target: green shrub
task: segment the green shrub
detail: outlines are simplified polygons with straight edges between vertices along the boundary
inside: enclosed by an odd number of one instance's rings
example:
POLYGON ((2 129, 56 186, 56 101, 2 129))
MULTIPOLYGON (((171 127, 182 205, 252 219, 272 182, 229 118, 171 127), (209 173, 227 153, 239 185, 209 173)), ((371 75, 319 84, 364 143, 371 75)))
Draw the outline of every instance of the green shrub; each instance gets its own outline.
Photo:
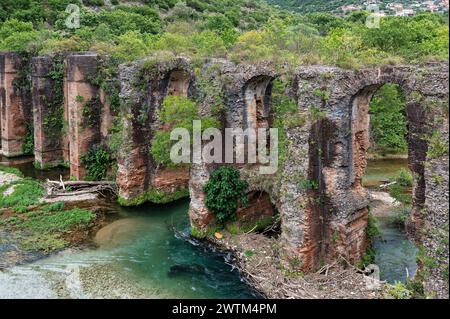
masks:
POLYGON ((102 180, 107 177, 108 168, 112 165, 112 158, 109 150, 105 146, 100 145, 93 148, 89 150, 87 154, 83 155, 81 158, 81 164, 85 165, 87 176, 86 174, 86 179, 91 180, 102 180))
POLYGON ((411 299, 412 295, 412 293, 403 283, 399 282, 395 282, 395 284, 393 285, 388 285, 388 292, 389 296, 395 299, 411 299))
MULTIPOLYGON (((188 98, 173 96, 167 96, 164 100, 162 108, 158 116, 164 125, 164 129, 156 132, 152 144, 151 153, 156 162, 167 167, 177 167, 181 165, 173 163, 170 157, 170 153, 172 146, 177 142, 170 139, 170 131, 175 128, 184 128, 188 130, 192 140, 193 121, 197 119, 199 120, 197 104, 188 98)), ((201 118, 202 131, 210 127, 219 127, 218 121, 212 118, 201 118)))
POLYGON ((235 168, 222 166, 212 173, 208 182, 204 187, 204 192, 206 193, 205 204, 210 211, 215 215, 217 223, 222 225, 229 221, 235 220, 236 216, 235 214, 239 205, 245 206, 249 202, 245 192, 248 186, 248 182, 240 180, 240 172, 235 168))
POLYGON ((410 205, 412 202, 412 196, 410 191, 403 186, 397 183, 390 186, 389 187, 389 194, 396 200, 400 203, 406 205, 410 205))
POLYGON ((7 173, 13 174, 18 176, 19 177, 23 177, 23 173, 18 169, 13 167, 9 167, 0 165, 0 171, 7 173))
POLYGON ((394 178, 395 182, 401 186, 406 187, 411 187, 413 183, 413 177, 411 171, 410 171, 407 169, 402 168, 394 178))
POLYGON ((28 123, 27 126, 27 134, 26 134, 24 142, 22 146, 22 152, 26 155, 28 155, 33 154, 34 150, 34 134, 33 125, 28 123))

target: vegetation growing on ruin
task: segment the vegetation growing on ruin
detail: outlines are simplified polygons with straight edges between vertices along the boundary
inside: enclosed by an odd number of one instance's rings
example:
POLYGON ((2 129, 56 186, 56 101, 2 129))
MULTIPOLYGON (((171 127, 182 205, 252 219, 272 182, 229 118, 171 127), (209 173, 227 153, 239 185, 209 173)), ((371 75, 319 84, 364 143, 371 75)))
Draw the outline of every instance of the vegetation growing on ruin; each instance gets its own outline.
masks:
POLYGON ((27 131, 27 133, 25 137, 24 142, 22 145, 22 151, 24 155, 28 155, 33 154, 34 150, 34 129, 32 124, 28 123, 27 123, 26 127, 27 131))
POLYGON ((274 114, 274 120, 272 124, 273 128, 278 128, 278 147, 279 165, 282 166, 286 155, 287 141, 286 130, 291 128, 300 127, 305 123, 305 117, 299 112, 297 104, 295 100, 288 95, 287 91, 287 87, 286 83, 278 79, 273 80, 272 95, 272 102, 271 106, 274 114))
POLYGON ((373 241, 375 237, 380 235, 380 232, 377 221, 373 216, 373 215, 369 213, 366 231, 368 244, 366 251, 364 255, 359 262, 358 265, 361 269, 368 265, 373 263, 375 259, 375 251, 373 248, 373 241))
POLYGON ((102 107, 102 104, 100 100, 99 96, 95 96, 83 104, 82 111, 83 120, 82 125, 85 127, 96 127, 100 125, 100 119, 102 107))
POLYGON ((223 225, 228 221, 233 221, 236 217, 235 213, 239 205, 246 206, 248 202, 248 198, 246 194, 246 190, 248 186, 247 182, 240 179, 240 171, 233 167, 229 167, 223 166, 211 173, 210 178, 204 187, 204 192, 206 193, 205 204, 210 211, 214 214, 216 221, 219 225, 223 225))
POLYGON ((45 101, 48 111, 46 116, 43 120, 43 129, 46 136, 52 139, 56 139, 60 138, 64 128, 64 56, 61 54, 57 54, 53 59, 51 69, 47 77, 52 80, 51 93, 52 99, 49 101, 45 101))
POLYGON ((193 120, 201 120, 202 130, 212 127, 220 127, 218 121, 212 118, 205 118, 201 119, 198 115, 198 108, 196 103, 188 98, 173 96, 167 96, 164 100, 161 110, 158 112, 159 120, 161 121, 163 128, 155 133, 151 149, 151 153, 156 162, 167 167, 173 168, 184 164, 175 164, 170 158, 170 153, 172 146, 178 141, 171 140, 170 135, 173 128, 186 128, 190 133, 192 144, 193 120))
POLYGON ((118 197, 118 201, 121 206, 136 206, 142 204, 146 202, 150 202, 158 204, 164 204, 172 202, 179 199, 184 198, 189 196, 189 188, 182 188, 177 190, 169 192, 164 192, 163 190, 153 189, 148 190, 140 195, 129 200, 122 197, 118 197))
POLYGON ((105 179, 107 177, 108 169, 111 165, 112 158, 110 151, 104 145, 100 145, 92 148, 86 154, 81 157, 81 163, 85 166, 86 170, 86 180, 92 180, 97 181, 105 179))

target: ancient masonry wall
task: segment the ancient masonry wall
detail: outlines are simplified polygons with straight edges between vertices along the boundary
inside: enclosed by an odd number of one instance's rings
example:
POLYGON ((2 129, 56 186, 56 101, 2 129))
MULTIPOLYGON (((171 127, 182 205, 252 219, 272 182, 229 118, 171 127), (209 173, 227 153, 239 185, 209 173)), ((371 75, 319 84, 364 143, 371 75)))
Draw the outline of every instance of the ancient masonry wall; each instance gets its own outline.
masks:
POLYGON ((102 106, 100 100, 100 95, 99 88, 91 84, 90 79, 94 78, 97 72, 98 62, 98 57, 94 54, 69 55, 66 60, 65 90, 65 97, 67 105, 68 123, 69 149, 70 171, 71 175, 78 179, 82 179, 86 174, 85 168, 82 162, 82 156, 86 154, 94 145, 99 144, 101 140, 100 127, 100 114, 102 106))
POLYGON ((65 111, 64 107, 63 84, 63 77, 51 76, 54 71, 54 60, 50 56, 34 57, 32 63, 32 89, 33 107, 34 129, 34 149, 35 163, 42 168, 48 168, 57 166, 66 162, 63 155, 64 139, 67 135, 63 133, 64 127, 64 117, 65 111))
POLYGON ((26 58, 16 53, 0 53, 0 116, 1 138, 1 146, 2 154, 9 157, 18 156, 24 154, 23 146, 26 141, 27 134, 29 134, 29 128, 32 122, 32 110, 31 95, 26 83, 29 83, 30 79, 22 79, 24 72, 23 68, 28 68, 26 58))
POLYGON ((158 112, 162 106, 164 98, 169 95, 185 97, 192 97, 194 88, 194 75, 187 59, 181 58, 161 62, 150 58, 130 65, 122 67, 120 72, 121 82, 121 92, 122 108, 125 115, 122 119, 124 138, 124 142, 118 156, 118 164, 117 181, 119 188, 120 202, 124 205, 134 205, 149 201, 160 203, 169 202, 188 195, 189 168, 167 168, 156 163, 151 155, 151 148, 153 136, 155 132, 166 129, 159 119, 158 112))
MULTIPOLYGON (((361 180, 366 167, 366 154, 369 144, 369 117, 368 106, 371 98, 378 88, 387 83, 399 84, 407 96, 406 114, 408 119, 409 167, 414 172, 413 209, 410 228, 421 234, 416 236, 419 247, 424 247, 418 278, 423 281, 427 295, 448 296, 448 235, 448 150, 445 146, 448 142, 448 64, 428 64, 420 67, 405 66, 394 67, 390 66, 358 71, 350 71, 337 68, 320 66, 299 68, 293 81, 298 103, 298 113, 306 119, 303 124, 287 128, 288 147, 285 161, 277 177, 269 176, 258 178, 254 165, 234 165, 241 170, 241 176, 249 182, 251 190, 267 190, 273 203, 280 213, 282 224, 282 255, 287 265, 305 271, 317 268, 321 263, 330 261, 340 254, 352 262, 357 262, 365 253, 369 240, 366 233, 369 211, 369 194, 362 185, 361 180), (430 260, 438 260, 430 270, 430 260), (316 185, 313 187, 301 187, 301 185, 316 185)), ((219 64, 218 81, 223 82, 222 93, 226 102, 226 127, 239 127, 256 126, 255 119, 267 117, 264 101, 270 100, 270 86, 267 80, 276 76, 263 65, 235 65, 223 61, 219 64)), ((214 217, 204 205, 205 195, 202 190, 210 174, 218 165, 197 164, 192 166, 190 185, 191 201, 189 215, 197 233, 206 232, 208 227, 214 224, 214 217)))
POLYGON ((48 56, 34 57, 29 61, 15 53, 0 53, 0 59, 1 135, 3 156, 17 156, 23 154, 23 145, 31 126, 34 136, 34 154, 36 166, 43 168, 48 168, 67 163, 70 167, 70 175, 78 179, 82 179, 87 175, 82 161, 82 157, 93 147, 106 140, 112 122, 111 113, 104 93, 91 81, 96 77, 99 66, 99 61, 97 55, 93 53, 72 54, 67 56, 48 56), (26 87, 23 82, 31 84, 26 87))
MULTIPOLYGON (((275 207, 281 218, 281 257, 287 266, 305 271, 311 270, 340 255, 355 263, 362 257, 368 244, 367 233, 369 195, 360 182, 365 168, 370 116, 367 108, 371 98, 378 88, 387 83, 399 84, 407 98, 406 114, 408 121, 409 166, 414 175, 413 208, 408 229, 420 247, 418 280, 423 282, 426 295, 434 297, 448 297, 448 63, 438 63, 418 66, 391 66, 355 71, 323 66, 299 67, 290 88, 298 103, 298 115, 305 120, 286 128, 287 144, 285 159, 276 174, 260 176, 258 164, 231 164, 240 170, 242 178, 248 181, 252 207, 238 209, 239 219, 250 223, 273 215, 275 207)), ((104 92, 93 83, 99 69, 99 59, 95 53, 70 54, 65 59, 63 85, 54 77, 55 57, 37 57, 32 60, 32 88, 23 84, 29 80, 24 69, 30 66, 23 56, 13 53, 0 53, 0 117, 2 153, 7 156, 21 155, 30 122, 34 122, 35 158, 42 168, 68 161, 72 177, 84 179, 86 172, 81 159, 92 148, 106 141, 112 121, 112 115, 104 92), (59 109, 65 126, 48 133, 48 119, 55 110, 49 102, 55 100, 57 83, 61 87, 65 99, 59 109)), ((165 203, 189 194, 191 199, 189 211, 192 226, 199 232, 206 232, 214 223, 214 217, 205 206, 203 188, 210 175, 220 164, 193 164, 190 169, 169 169, 155 163, 150 152, 154 132, 166 129, 157 116, 166 95, 198 97, 194 73, 187 59, 176 58, 163 61, 149 58, 129 65, 120 66, 122 143, 118 156, 117 184, 122 205, 133 205, 148 201, 165 203)), ((203 67, 203 80, 220 90, 212 97, 203 97, 200 109, 201 115, 208 115, 218 95, 224 102, 223 127, 239 128, 271 126, 272 117, 271 102, 272 82, 278 75, 268 63, 237 65, 225 60, 213 60, 203 67)))

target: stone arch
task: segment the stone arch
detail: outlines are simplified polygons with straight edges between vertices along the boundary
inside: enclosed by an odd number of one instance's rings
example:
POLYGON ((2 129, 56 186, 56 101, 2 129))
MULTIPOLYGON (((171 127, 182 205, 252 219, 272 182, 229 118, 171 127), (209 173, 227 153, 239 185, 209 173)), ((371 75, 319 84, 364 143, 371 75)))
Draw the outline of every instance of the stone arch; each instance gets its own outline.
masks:
POLYGON ((263 190, 258 189, 254 189, 247 192, 248 199, 248 205, 245 207, 239 207, 236 213, 238 222, 246 228, 252 229, 258 226, 263 224, 266 219, 270 223, 275 213, 275 209, 273 204, 269 193, 263 190))
POLYGON ((271 120, 271 107, 270 103, 271 97, 273 77, 266 75, 259 75, 248 80, 243 89, 244 91, 245 106, 244 113, 244 127, 256 129, 261 128, 269 128, 271 120))
POLYGON ((326 262, 338 255, 344 255, 349 261, 356 262, 364 255, 367 245, 366 229, 368 220, 369 195, 360 182, 366 166, 366 154, 369 144, 369 102, 375 92, 386 83, 398 84, 406 95, 406 114, 408 126, 409 165, 415 176, 414 202, 417 210, 421 209, 425 202, 424 165, 427 150, 426 136, 429 131, 428 124, 433 120, 426 112, 422 99, 418 97, 420 92, 432 99, 441 99, 441 88, 435 88, 443 71, 407 66, 391 66, 355 71, 339 69, 334 67, 313 66, 299 69, 296 78, 296 88, 299 107, 311 113, 310 121, 298 132, 293 131, 289 133, 294 138, 288 152, 310 154, 306 160, 290 159, 289 166, 285 166, 285 170, 294 167, 298 168, 296 174, 317 184, 316 189, 296 190, 295 180, 291 182, 288 176, 284 182, 285 185, 292 184, 286 199, 281 198, 283 223, 289 228, 282 236, 287 252, 297 251, 304 270, 315 268, 322 262, 326 262), (302 208, 296 211, 291 206, 289 197, 297 199, 302 208), (427 82, 434 83, 425 88, 427 82), (417 73, 422 76, 418 82, 417 73))
POLYGON ((187 97, 189 92, 189 88, 191 84, 191 75, 186 70, 180 69, 173 69, 167 76, 168 78, 167 91, 166 95, 170 96, 174 96, 187 97))
POLYGON ((373 96, 380 88, 386 84, 397 84, 405 95, 406 99, 405 112, 407 124, 408 162, 408 166, 413 173, 414 178, 413 193, 413 211, 418 211, 422 209, 425 202, 425 185, 424 168, 423 164, 426 159, 428 147, 426 139, 429 128, 427 118, 431 120, 426 113, 424 106, 417 99, 416 92, 411 90, 410 84, 408 80, 411 76, 411 72, 405 72, 392 78, 390 74, 378 76, 373 83, 367 83, 356 93, 351 97, 350 110, 351 115, 350 120, 351 140, 348 141, 351 170, 350 179, 350 184, 353 189, 357 189, 362 188, 362 180, 367 164, 366 155, 370 144, 369 140, 370 120, 369 108, 370 102, 373 96))
POLYGON ((122 67, 122 98, 127 100, 127 112, 132 116, 123 119, 126 132, 128 144, 120 153, 118 163, 117 183, 119 187, 119 194, 123 204, 139 204, 145 201, 152 201, 158 203, 162 203, 174 200, 187 195, 188 190, 189 170, 184 168, 169 170, 157 164, 152 157, 150 151, 152 146, 153 134, 158 131, 166 129, 159 119, 157 110, 161 109, 165 97, 169 95, 173 96, 190 97, 194 95, 193 85, 194 81, 193 71, 188 60, 184 58, 177 58, 166 61, 155 61, 151 58, 122 67))

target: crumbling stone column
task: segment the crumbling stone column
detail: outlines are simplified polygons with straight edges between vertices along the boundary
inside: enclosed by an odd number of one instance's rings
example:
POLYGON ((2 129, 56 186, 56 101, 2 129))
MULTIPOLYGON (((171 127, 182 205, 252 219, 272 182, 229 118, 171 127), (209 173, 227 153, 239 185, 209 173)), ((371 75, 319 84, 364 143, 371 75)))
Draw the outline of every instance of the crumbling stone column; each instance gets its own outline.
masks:
POLYGON ((10 157, 23 155, 23 147, 29 130, 27 126, 31 125, 32 121, 32 108, 31 97, 28 84, 30 80, 27 73, 28 67, 28 60, 16 53, 0 53, 0 90, 1 128, 1 144, 3 155, 10 157))
POLYGON ((45 56, 34 57, 32 61, 32 90, 33 106, 34 128, 34 145, 35 163, 42 168, 47 168, 57 166, 64 162, 63 151, 64 107, 64 90, 62 69, 63 71, 62 61, 54 61, 53 57, 45 56), (60 76, 56 73, 61 72, 60 76))
MULTIPOLYGON (((250 128, 267 128, 270 124, 271 105, 270 105, 272 81, 277 75, 268 63, 261 63, 253 65, 247 64, 237 64, 224 60, 216 60, 205 66, 203 70, 203 75, 217 91, 208 92, 204 102, 200 107, 202 114, 209 116, 213 113, 212 106, 218 96, 224 96, 224 107, 223 128, 245 129, 250 128)), ((249 183, 248 195, 252 207, 240 207, 237 212, 237 226, 248 226, 273 215, 272 204, 271 199, 278 199, 278 195, 272 191, 274 175, 259 175, 260 163, 244 164, 233 161, 231 165, 240 170, 241 178, 249 183), (262 195, 255 198, 256 193, 262 195)), ((191 199, 189 213, 193 234, 197 236, 205 236, 215 225, 215 218, 212 212, 208 210, 205 204, 206 195, 203 190, 210 177, 210 174, 222 164, 209 163, 191 165, 189 186, 191 199)), ((245 158, 249 157, 244 152, 245 158)), ((237 149, 237 143, 233 147, 237 149)), ((205 141, 203 147, 207 146, 205 141)))
POLYGON ((82 161, 82 156, 87 154, 91 147, 99 143, 101 138, 100 127, 100 117, 102 109, 99 88, 89 81, 94 78, 97 72, 98 62, 98 58, 96 54, 90 53, 77 54, 69 55, 66 60, 65 94, 67 107, 69 146, 70 175, 78 179, 82 179, 86 176, 86 171, 82 161))
POLYGON ((449 94, 449 74, 448 63, 431 63, 414 71, 415 79, 411 93, 408 97, 407 115, 409 120, 409 129, 413 133, 409 141, 409 158, 413 159, 410 163, 411 170, 420 172, 420 175, 415 174, 413 204, 413 210, 410 215, 408 229, 414 238, 420 250, 418 256, 418 269, 415 279, 423 284, 425 296, 429 298, 449 298, 449 200, 449 125, 448 120, 449 94))

